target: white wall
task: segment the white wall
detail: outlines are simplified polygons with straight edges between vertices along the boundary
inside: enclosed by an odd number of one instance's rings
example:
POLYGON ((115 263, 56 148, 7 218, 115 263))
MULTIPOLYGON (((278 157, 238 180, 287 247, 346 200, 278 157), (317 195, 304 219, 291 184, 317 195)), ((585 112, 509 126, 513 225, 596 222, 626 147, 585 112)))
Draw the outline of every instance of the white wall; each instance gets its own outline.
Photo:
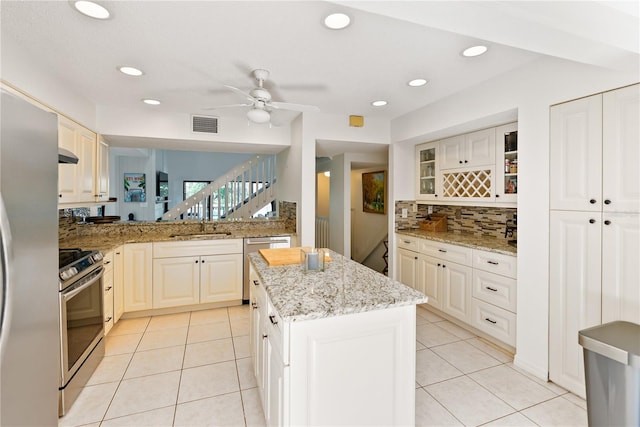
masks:
MULTIPOLYGON (((501 117, 508 117, 510 112, 517 111, 519 131, 518 270, 518 306, 517 351, 515 363, 542 378, 546 378, 548 373, 548 286, 549 224, 548 218, 549 194, 549 105, 637 82, 639 78, 637 71, 622 73, 549 58, 545 58, 508 73, 392 121, 391 133, 394 146, 391 151, 390 173, 394 178, 391 182, 394 200, 414 198, 414 176, 409 177, 406 171, 414 162, 413 148, 416 142, 425 142, 450 134, 465 132, 470 122, 485 125, 498 124, 501 117)), ((395 275, 395 262, 391 271, 395 275)), ((390 253, 391 261, 395 255, 390 253)))
POLYGON ((66 80, 64 76, 56 75, 51 69, 45 69, 39 64, 34 63, 29 52, 18 45, 8 37, 2 37, 0 78, 11 85, 35 98, 41 102, 71 118, 89 129, 96 130, 96 113, 95 106, 85 98, 76 92, 72 82, 66 80))
POLYGON ((118 202, 106 204, 105 209, 107 215, 116 215, 120 216, 122 220, 127 220, 130 213, 133 213, 136 221, 154 221, 155 219, 156 160, 154 150, 147 150, 147 156, 110 156, 110 196, 117 198, 118 202), (124 202, 124 173, 146 173, 146 202, 124 202))

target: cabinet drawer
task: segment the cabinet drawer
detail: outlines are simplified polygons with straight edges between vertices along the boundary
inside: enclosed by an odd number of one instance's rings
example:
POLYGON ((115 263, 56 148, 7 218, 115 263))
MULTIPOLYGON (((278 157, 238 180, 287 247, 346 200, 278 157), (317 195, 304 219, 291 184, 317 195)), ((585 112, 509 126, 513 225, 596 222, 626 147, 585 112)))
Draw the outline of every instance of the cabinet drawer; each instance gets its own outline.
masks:
POLYGON ((421 239, 419 250, 422 254, 435 257, 444 260, 468 266, 471 266, 472 262, 472 249, 466 247, 444 243, 423 239, 421 239))
POLYGON ((103 262, 103 266, 105 270, 105 275, 109 274, 108 273, 112 274, 113 267, 113 263, 114 255, 113 251, 108 252, 104 253, 103 262))
POLYGON ((486 251, 478 250, 473 250, 473 265, 474 269, 478 269, 509 277, 515 279, 517 276, 517 257, 486 251))
POLYGON ((418 253, 419 247, 419 239, 415 237, 403 235, 397 235, 397 247, 410 250, 418 253))
POLYGON ((515 346, 516 340, 516 315, 508 311, 481 301, 473 297, 471 305, 472 326, 511 346, 515 346))
POLYGON ((190 241, 168 242, 157 242, 153 243, 153 258, 164 258, 222 254, 239 253, 243 253, 243 243, 242 239, 222 239, 220 240, 206 240, 190 241))
POLYGON ((114 299, 113 295, 114 291, 111 284, 104 283, 104 296, 103 294, 104 302, 104 319, 105 335, 110 331, 114 324, 114 299))
POLYGON ((499 275, 475 269, 473 270, 473 282, 472 293, 473 297, 515 313, 516 311, 516 280, 499 275))

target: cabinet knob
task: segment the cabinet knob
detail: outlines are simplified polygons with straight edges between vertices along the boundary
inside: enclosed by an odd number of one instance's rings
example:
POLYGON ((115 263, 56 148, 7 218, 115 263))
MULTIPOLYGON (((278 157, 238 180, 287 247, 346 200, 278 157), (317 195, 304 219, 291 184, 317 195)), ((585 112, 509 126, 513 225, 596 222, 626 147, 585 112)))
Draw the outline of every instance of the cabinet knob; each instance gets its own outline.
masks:
POLYGON ((205 260, 201 260, 201 263, 205 263, 205 260))
POLYGON ((437 266, 440 267, 441 265, 442 264, 438 263, 437 266))
POLYGON ((270 321, 273 325, 277 325, 278 323, 276 319, 275 321, 275 315, 269 315, 269 319, 270 321))
POLYGON ((442 267, 445 268, 446 268, 446 265, 443 264, 442 267))
POLYGON ((496 194, 496 198, 500 197, 500 195, 498 194, 496 194))
POLYGON ((438 195, 436 194, 434 194, 434 197, 438 197, 438 195))
POLYGON ((253 280, 253 284, 256 286, 260 285, 259 284, 259 282, 257 280, 253 280))
POLYGON ((417 260, 418 258, 419 257, 415 256, 414 259, 417 260))
POLYGON ((465 165, 467 162, 468 164, 468 160, 464 160, 465 165))
POLYGON ((462 164, 463 162, 464 161, 460 160, 459 163, 462 164))
POLYGON ((605 220, 604 223, 606 225, 610 225, 611 223, 611 221, 609 220, 605 220))
POLYGON ((595 204, 596 202, 596 200, 594 199, 590 199, 589 203, 591 204, 595 204))
POLYGON ((589 222, 591 224, 593 224, 597 221, 594 219, 590 219, 589 222))
POLYGON ((196 265, 199 261, 197 260, 195 260, 196 265))
POLYGON ((607 205, 611 204, 611 200, 607 199, 605 199, 604 203, 607 205))
POLYGON ((105 322, 105 323, 109 323, 111 321, 112 317, 110 317, 106 319, 105 322))
POLYGON ((107 292, 112 289, 112 286, 108 286, 110 287, 105 288, 105 292, 107 292))
POLYGON ((62 198, 62 194, 59 194, 59 198, 62 198))

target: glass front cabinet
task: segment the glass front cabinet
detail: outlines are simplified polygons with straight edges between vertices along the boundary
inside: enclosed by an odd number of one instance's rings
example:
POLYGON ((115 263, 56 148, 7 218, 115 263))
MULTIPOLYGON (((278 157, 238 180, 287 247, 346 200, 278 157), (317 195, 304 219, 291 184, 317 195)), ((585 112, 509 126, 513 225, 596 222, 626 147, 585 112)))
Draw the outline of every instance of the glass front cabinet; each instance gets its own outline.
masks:
POLYGON ((509 202, 516 203, 518 190, 518 137, 517 122, 515 122, 496 127, 496 202, 509 202))
POLYGON ((438 196, 441 191, 440 184, 436 177, 439 176, 438 155, 439 142, 430 142, 432 143, 421 144, 416 146, 416 172, 417 180, 416 184, 417 192, 417 200, 438 200, 438 196))

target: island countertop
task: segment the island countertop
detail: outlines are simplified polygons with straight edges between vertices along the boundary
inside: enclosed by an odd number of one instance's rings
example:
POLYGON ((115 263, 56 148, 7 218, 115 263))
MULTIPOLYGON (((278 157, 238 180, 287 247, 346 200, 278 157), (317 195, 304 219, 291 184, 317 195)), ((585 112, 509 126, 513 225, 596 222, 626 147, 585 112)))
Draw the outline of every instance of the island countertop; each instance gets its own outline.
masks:
POLYGON ((324 272, 304 272, 300 264, 277 266, 269 266, 263 257, 258 253, 249 254, 249 258, 264 287, 274 308, 284 321, 298 321, 322 318, 383 309, 399 306, 420 304, 428 301, 424 294, 346 258, 333 251, 328 251, 332 261, 326 262, 324 272))

